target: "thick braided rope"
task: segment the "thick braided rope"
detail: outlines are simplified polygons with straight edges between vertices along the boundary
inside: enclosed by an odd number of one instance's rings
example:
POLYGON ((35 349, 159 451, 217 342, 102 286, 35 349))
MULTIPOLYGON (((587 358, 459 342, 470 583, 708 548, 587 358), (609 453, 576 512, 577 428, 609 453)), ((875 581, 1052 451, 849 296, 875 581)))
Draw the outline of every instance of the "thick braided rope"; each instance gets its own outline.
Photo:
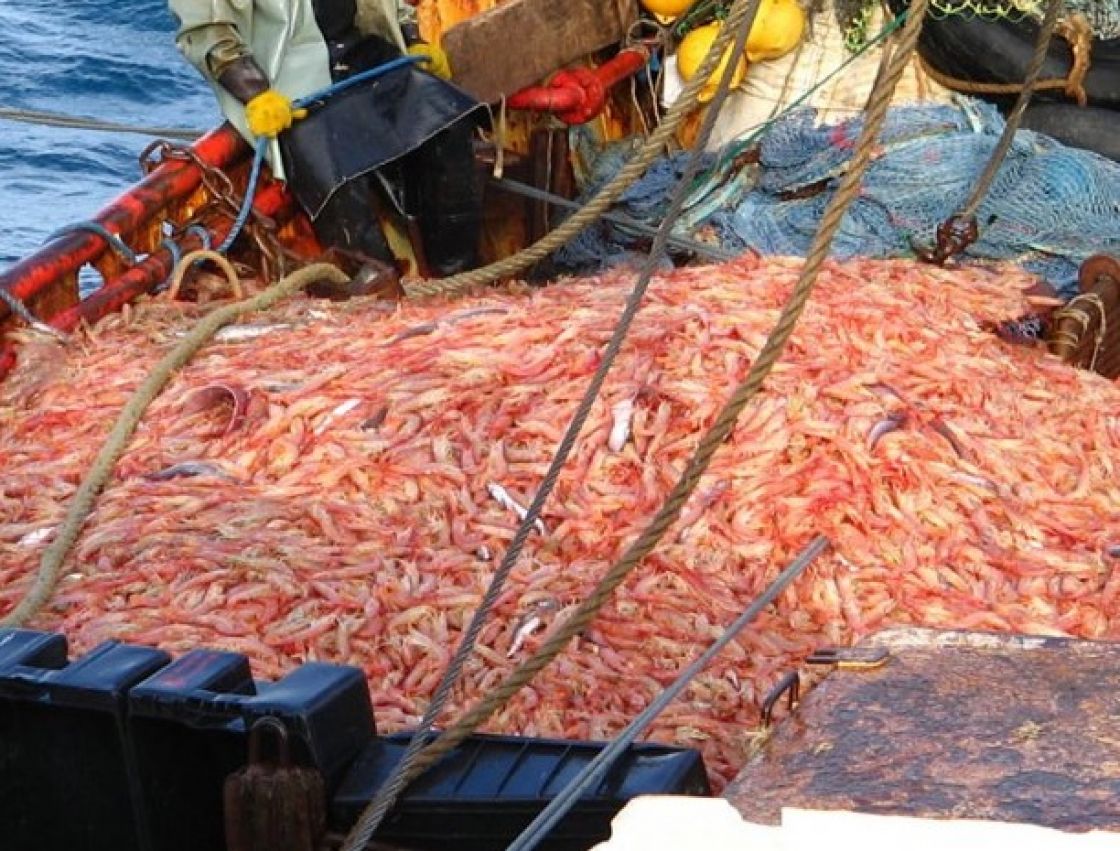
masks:
MULTIPOLYGON (((972 81, 942 73, 923 59, 921 63, 922 72, 943 87, 966 94, 1010 95, 1023 92, 1024 84, 1019 82, 1007 83, 992 83, 972 81)), ((1034 86, 1034 91, 1045 91, 1054 90, 1065 91, 1070 85, 1069 78, 1050 78, 1038 80, 1034 86)))
POLYGON ((409 772, 426 740, 426 735, 443 708, 512 570, 515 566, 538 517, 562 472, 638 312, 653 275, 670 239, 672 228, 687 200, 689 187, 699 168, 702 154, 730 88, 736 57, 742 55, 759 6, 759 0, 742 0, 746 13, 742 16, 730 62, 721 77, 714 97, 705 115, 692 153, 670 199, 669 206, 656 233, 652 246, 596 370, 531 503, 486 591, 429 703, 418 728, 393 774, 384 782, 347 836, 345 849, 363 849, 407 785, 409 772))
POLYGON ((738 0, 731 9, 719 34, 701 65, 665 115, 662 122, 621 170, 580 210, 532 246, 490 265, 442 279, 408 283, 404 286, 406 297, 413 299, 444 295, 452 295, 520 273, 564 245, 586 227, 595 221, 614 204, 626 189, 633 184, 662 153, 663 149, 698 103, 698 97, 750 10, 750 3, 738 0))
POLYGON ((1062 0, 1049 0, 1030 63, 1015 104, 1009 114, 999 141, 967 201, 958 215, 966 219, 974 216, 995 178, 1013 142, 1023 116, 1038 82, 1058 20, 1064 5, 1062 0))
MULTIPOLYGON (((498 687, 418 754, 414 763, 401 777, 403 787, 453 750, 562 652, 573 637, 587 628, 624 578, 650 553, 677 518, 719 446, 727 439, 740 413, 757 392, 782 353, 805 306, 843 216, 856 196, 893 93, 915 46, 929 0, 914 0, 895 52, 870 97, 866 110, 867 119, 851 163, 826 211, 798 281, 776 325, 747 376, 703 439, 686 469, 652 522, 604 577, 592 593, 528 661, 522 664, 498 687)), ((363 846, 349 843, 349 836, 345 851, 355 851, 363 846)))
MULTIPOLYGON (((293 273, 265 291, 249 299, 221 307, 202 318, 185 338, 155 366, 120 413, 110 433, 80 485, 52 542, 44 552, 33 585, 17 606, 0 621, 0 626, 20 626, 33 617, 49 599, 57 583, 62 564, 123 452, 147 408, 171 379, 219 329, 248 312, 262 311, 313 283, 325 279, 344 284, 349 278, 332 264, 313 264, 293 273)), ((189 254, 183 263, 191 261, 189 254)))

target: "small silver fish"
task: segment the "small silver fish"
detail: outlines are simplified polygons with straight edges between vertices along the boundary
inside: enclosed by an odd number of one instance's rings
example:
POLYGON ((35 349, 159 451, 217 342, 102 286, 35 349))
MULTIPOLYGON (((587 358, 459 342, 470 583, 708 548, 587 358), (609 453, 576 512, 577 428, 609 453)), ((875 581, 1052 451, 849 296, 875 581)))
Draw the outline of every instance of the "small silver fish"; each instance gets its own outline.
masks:
POLYGON ((631 422, 634 411, 634 404, 632 399, 625 399, 612 406, 612 426, 608 439, 608 450, 618 453, 622 450, 630 436, 631 428, 631 422))
POLYGON ((339 404, 330 412, 322 420, 314 429, 314 435, 319 436, 325 433, 334 421, 350 412, 359 406, 362 400, 355 398, 351 398, 339 404))
POLYGON ((508 308, 496 307, 478 307, 480 308, 469 309, 442 319, 423 323, 403 330, 382 345, 382 347, 389 347, 403 340, 415 337, 429 335, 437 331, 441 326, 453 324, 460 321, 479 316, 495 314, 503 315, 509 313, 508 308))
POLYGON ((880 439, 885 435, 904 426, 907 420, 907 415, 903 412, 895 412, 888 415, 874 425, 868 433, 868 450, 872 451, 880 439))
POLYGON ((526 639, 534 632, 543 625, 545 615, 556 612, 559 608, 559 604, 555 599, 547 598, 533 604, 532 609, 522 617, 515 631, 513 640, 506 658, 511 658, 518 653, 523 646, 526 639))
POLYGON ((435 332, 438 328, 438 322, 427 322, 403 330, 386 342, 382 344, 382 347, 389 347, 401 341, 415 337, 429 335, 435 332))
POLYGON ((292 325, 285 323, 258 325, 251 324, 233 325, 225 326, 215 333, 214 340, 221 342, 238 342, 256 339, 277 331, 290 329, 292 325))
POLYGON ((482 307, 470 309, 461 312, 447 317, 445 321, 452 323, 467 319, 485 315, 506 315, 510 312, 508 308, 496 307, 482 307))
POLYGON ((957 471, 950 475, 953 480, 979 487, 986 489, 997 495, 1000 495, 1000 488, 995 482, 985 477, 968 473, 961 471, 957 471))
POLYGON ((45 541, 53 532, 55 526, 48 526, 32 531, 21 537, 17 544, 20 547, 33 547, 45 541))
POLYGON ((213 476, 224 478, 233 481, 237 481, 216 464, 203 461, 188 461, 173 465, 155 472, 144 474, 143 478, 149 481, 165 481, 180 477, 213 476))
MULTIPOLYGON (((503 507, 516 513, 520 520, 524 521, 528 514, 528 510, 514 499, 499 483, 488 483, 487 488, 489 495, 503 507)), ((543 535, 547 535, 547 528, 539 517, 534 520, 534 528, 543 535)))
POLYGON ((939 418, 930 423, 933 430, 946 439, 956 454, 961 458, 966 460, 970 460, 969 455, 955 434, 947 424, 939 418))

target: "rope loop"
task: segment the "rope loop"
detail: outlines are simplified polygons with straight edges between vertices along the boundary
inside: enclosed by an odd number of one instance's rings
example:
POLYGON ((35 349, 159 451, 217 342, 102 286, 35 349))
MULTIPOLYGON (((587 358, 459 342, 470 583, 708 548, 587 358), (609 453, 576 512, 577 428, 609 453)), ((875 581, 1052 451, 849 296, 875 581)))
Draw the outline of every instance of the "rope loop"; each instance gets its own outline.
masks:
POLYGON ((206 228, 199 224, 191 224, 184 230, 184 234, 188 235, 192 234, 199 238, 202 245, 205 250, 211 250, 213 246, 210 232, 206 228))

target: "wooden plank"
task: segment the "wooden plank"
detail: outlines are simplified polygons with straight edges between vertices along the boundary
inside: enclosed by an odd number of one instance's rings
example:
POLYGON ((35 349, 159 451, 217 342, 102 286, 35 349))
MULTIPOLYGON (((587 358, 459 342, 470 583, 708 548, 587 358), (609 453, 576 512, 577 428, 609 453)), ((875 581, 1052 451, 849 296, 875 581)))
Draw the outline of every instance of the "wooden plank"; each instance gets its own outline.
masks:
POLYGON ((622 40, 637 17, 637 0, 509 0, 443 32, 442 45, 450 60, 455 83, 481 101, 492 102, 539 81, 557 69, 586 55, 622 40))
POLYGON ((875 670, 836 670, 814 689, 779 727, 723 794, 747 820, 776 825, 782 806, 936 818, 969 818, 1029 823, 1069 831, 1120 830, 1120 643, 895 628, 871 638, 865 644, 889 649, 888 663, 875 670))

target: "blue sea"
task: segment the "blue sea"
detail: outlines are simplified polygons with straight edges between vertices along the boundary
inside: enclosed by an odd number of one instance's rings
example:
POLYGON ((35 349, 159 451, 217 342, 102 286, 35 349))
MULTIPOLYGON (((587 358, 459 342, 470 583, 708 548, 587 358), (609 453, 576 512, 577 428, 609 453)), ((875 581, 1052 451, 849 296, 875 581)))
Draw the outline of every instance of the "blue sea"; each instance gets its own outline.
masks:
MULTIPOLYGON (((221 120, 209 86, 179 55, 174 43, 175 23, 163 0, 0 0, 0 107, 45 110, 134 125, 208 129, 221 120)), ((151 137, 36 126, 0 119, 0 270, 38 247, 49 234, 68 223, 87 219, 141 177, 137 157, 151 137)))

